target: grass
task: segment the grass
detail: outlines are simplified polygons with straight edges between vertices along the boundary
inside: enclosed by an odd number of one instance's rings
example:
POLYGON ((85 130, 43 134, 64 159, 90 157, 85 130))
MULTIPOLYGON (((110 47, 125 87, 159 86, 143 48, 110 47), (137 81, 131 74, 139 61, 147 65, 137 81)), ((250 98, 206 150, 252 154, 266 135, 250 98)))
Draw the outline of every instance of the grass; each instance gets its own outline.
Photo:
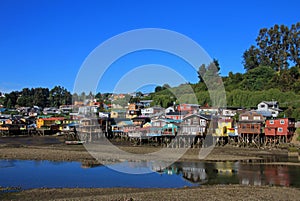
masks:
POLYGON ((300 128, 297 128, 295 133, 298 135, 297 140, 298 141, 300 141, 300 128))
POLYGON ((288 151, 291 152, 298 152, 299 151, 297 147, 288 147, 288 151))

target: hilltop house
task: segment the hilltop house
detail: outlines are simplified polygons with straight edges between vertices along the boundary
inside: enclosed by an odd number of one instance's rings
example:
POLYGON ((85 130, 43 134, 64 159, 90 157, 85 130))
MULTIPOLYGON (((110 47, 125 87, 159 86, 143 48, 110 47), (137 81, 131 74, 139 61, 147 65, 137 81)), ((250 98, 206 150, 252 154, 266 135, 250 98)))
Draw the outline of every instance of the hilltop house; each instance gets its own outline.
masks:
POLYGON ((279 112, 283 111, 279 109, 279 103, 276 101, 263 101, 261 102, 257 105, 257 113, 261 114, 265 117, 271 117, 276 118, 278 116, 279 112))

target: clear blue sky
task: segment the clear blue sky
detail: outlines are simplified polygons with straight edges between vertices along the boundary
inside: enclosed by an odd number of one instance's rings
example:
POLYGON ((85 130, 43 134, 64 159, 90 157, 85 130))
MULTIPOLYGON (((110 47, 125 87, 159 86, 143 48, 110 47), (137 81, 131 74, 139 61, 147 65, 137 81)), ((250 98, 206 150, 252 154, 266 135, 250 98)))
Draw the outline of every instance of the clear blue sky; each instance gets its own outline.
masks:
MULTIPOLYGON (((25 87, 47 87, 51 89, 56 85, 60 85, 72 91, 77 74, 83 62, 93 49, 106 40, 120 33, 135 29, 146 28, 160 28, 172 30, 188 36, 202 46, 212 58, 218 59, 221 67, 221 75, 227 75, 229 71, 236 72, 244 72, 242 64, 242 53, 254 42, 260 28, 273 26, 275 24, 284 24, 289 26, 300 20, 300 0, 294 0, 278 1, 274 0, 230 1, 194 1, 190 0, 184 1, 164 0, 106 0, 85 1, 61 0, 0 0, 0 67, 1 71, 0 86, 0 91, 7 92, 14 90, 20 90, 25 87)), ((139 60, 139 65, 151 63, 159 63, 168 66, 168 61, 164 56, 154 55, 156 60, 152 62, 148 53, 137 58, 129 58, 120 65, 110 69, 112 74, 125 73, 120 69, 130 69, 131 65, 135 67, 130 59, 139 60)), ((111 74, 106 81, 107 85, 98 88, 104 92, 111 91, 115 82, 110 80, 111 74)), ((197 82, 197 74, 190 73, 184 77, 189 82, 197 82)), ((170 60, 170 66, 176 65, 176 62, 170 60)), ((183 64, 177 62, 180 68, 185 68, 183 64)))

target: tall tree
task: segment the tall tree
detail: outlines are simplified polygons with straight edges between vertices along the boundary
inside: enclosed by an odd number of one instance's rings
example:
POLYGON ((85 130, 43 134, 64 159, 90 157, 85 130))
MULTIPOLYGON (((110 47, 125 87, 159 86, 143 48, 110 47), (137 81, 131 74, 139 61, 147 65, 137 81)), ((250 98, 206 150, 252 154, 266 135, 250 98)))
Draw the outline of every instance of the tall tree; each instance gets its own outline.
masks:
POLYGON ((256 46, 253 45, 243 53, 243 61, 244 67, 247 71, 260 66, 269 66, 278 72, 289 69, 289 64, 293 63, 299 67, 300 63, 300 49, 299 51, 300 43, 300 22, 291 26, 291 28, 284 25, 278 25, 276 24, 268 29, 264 28, 260 29, 259 33, 256 39, 256 46))
POLYGON ((205 64, 202 64, 199 68, 197 73, 198 73, 199 82, 203 82, 203 77, 206 72, 206 68, 205 64))
POLYGON ((60 86, 55 86, 52 90, 51 88, 49 95, 50 105, 54 107, 58 107, 62 105, 68 105, 72 103, 72 96, 70 92, 69 92, 64 88, 60 86))
POLYGON ((298 68, 300 68, 300 22, 297 23, 292 25, 290 30, 289 39, 290 54, 289 57, 291 61, 295 63, 298 68))
POLYGON ((260 50, 253 45, 251 45, 251 47, 243 53, 243 63, 244 67, 247 71, 255 68, 259 66, 261 62, 260 61, 260 50))

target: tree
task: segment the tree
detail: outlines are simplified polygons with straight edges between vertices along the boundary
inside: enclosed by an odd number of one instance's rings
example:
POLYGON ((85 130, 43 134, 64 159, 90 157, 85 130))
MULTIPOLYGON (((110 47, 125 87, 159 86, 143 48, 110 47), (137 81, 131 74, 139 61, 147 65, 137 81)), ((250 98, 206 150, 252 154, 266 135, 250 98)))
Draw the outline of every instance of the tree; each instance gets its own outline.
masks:
POLYGON ((258 67, 250 70, 244 75, 244 79, 241 84, 242 88, 248 90, 262 90, 266 88, 273 77, 275 73, 275 72, 271 67, 265 66, 260 66, 258 67))
POLYGON ((203 76, 204 76, 206 72, 206 68, 205 64, 202 64, 199 68, 198 73, 197 71, 198 74, 199 82, 203 82, 203 76))
POLYGON ((50 105, 54 107, 59 107, 61 105, 68 105, 72 103, 72 96, 70 92, 69 92, 64 88, 60 86, 55 86, 52 90, 51 88, 49 95, 50 105))
POLYGON ((157 86, 156 88, 155 86, 155 92, 158 92, 162 90, 162 87, 161 86, 157 86))
POLYGON ((12 91, 11 93, 7 94, 5 94, 5 98, 4 105, 6 105, 7 108, 13 108, 15 107, 17 103, 17 99, 19 98, 19 92, 17 91, 12 91))
POLYGON ((244 69, 248 71, 249 70, 253 69, 259 66, 260 62, 260 57, 259 59, 260 53, 259 49, 252 45, 250 48, 243 53, 243 61, 244 69))
POLYGON ((284 25, 279 25, 275 24, 273 27, 260 29, 259 33, 256 39, 256 46, 253 45, 243 53, 243 61, 244 67, 247 71, 260 66, 269 66, 278 72, 283 70, 287 70, 290 63, 294 63, 298 68, 300 65, 300 23, 298 22, 297 24, 293 24, 290 28, 284 25))
POLYGON ((49 105, 49 89, 47 88, 37 88, 34 90, 33 101, 33 105, 35 105, 39 106, 43 108, 49 105))
POLYGON ((290 50, 289 59, 293 62, 294 62, 297 67, 300 68, 300 22, 297 23, 292 25, 290 31, 289 38, 288 38, 290 50))

